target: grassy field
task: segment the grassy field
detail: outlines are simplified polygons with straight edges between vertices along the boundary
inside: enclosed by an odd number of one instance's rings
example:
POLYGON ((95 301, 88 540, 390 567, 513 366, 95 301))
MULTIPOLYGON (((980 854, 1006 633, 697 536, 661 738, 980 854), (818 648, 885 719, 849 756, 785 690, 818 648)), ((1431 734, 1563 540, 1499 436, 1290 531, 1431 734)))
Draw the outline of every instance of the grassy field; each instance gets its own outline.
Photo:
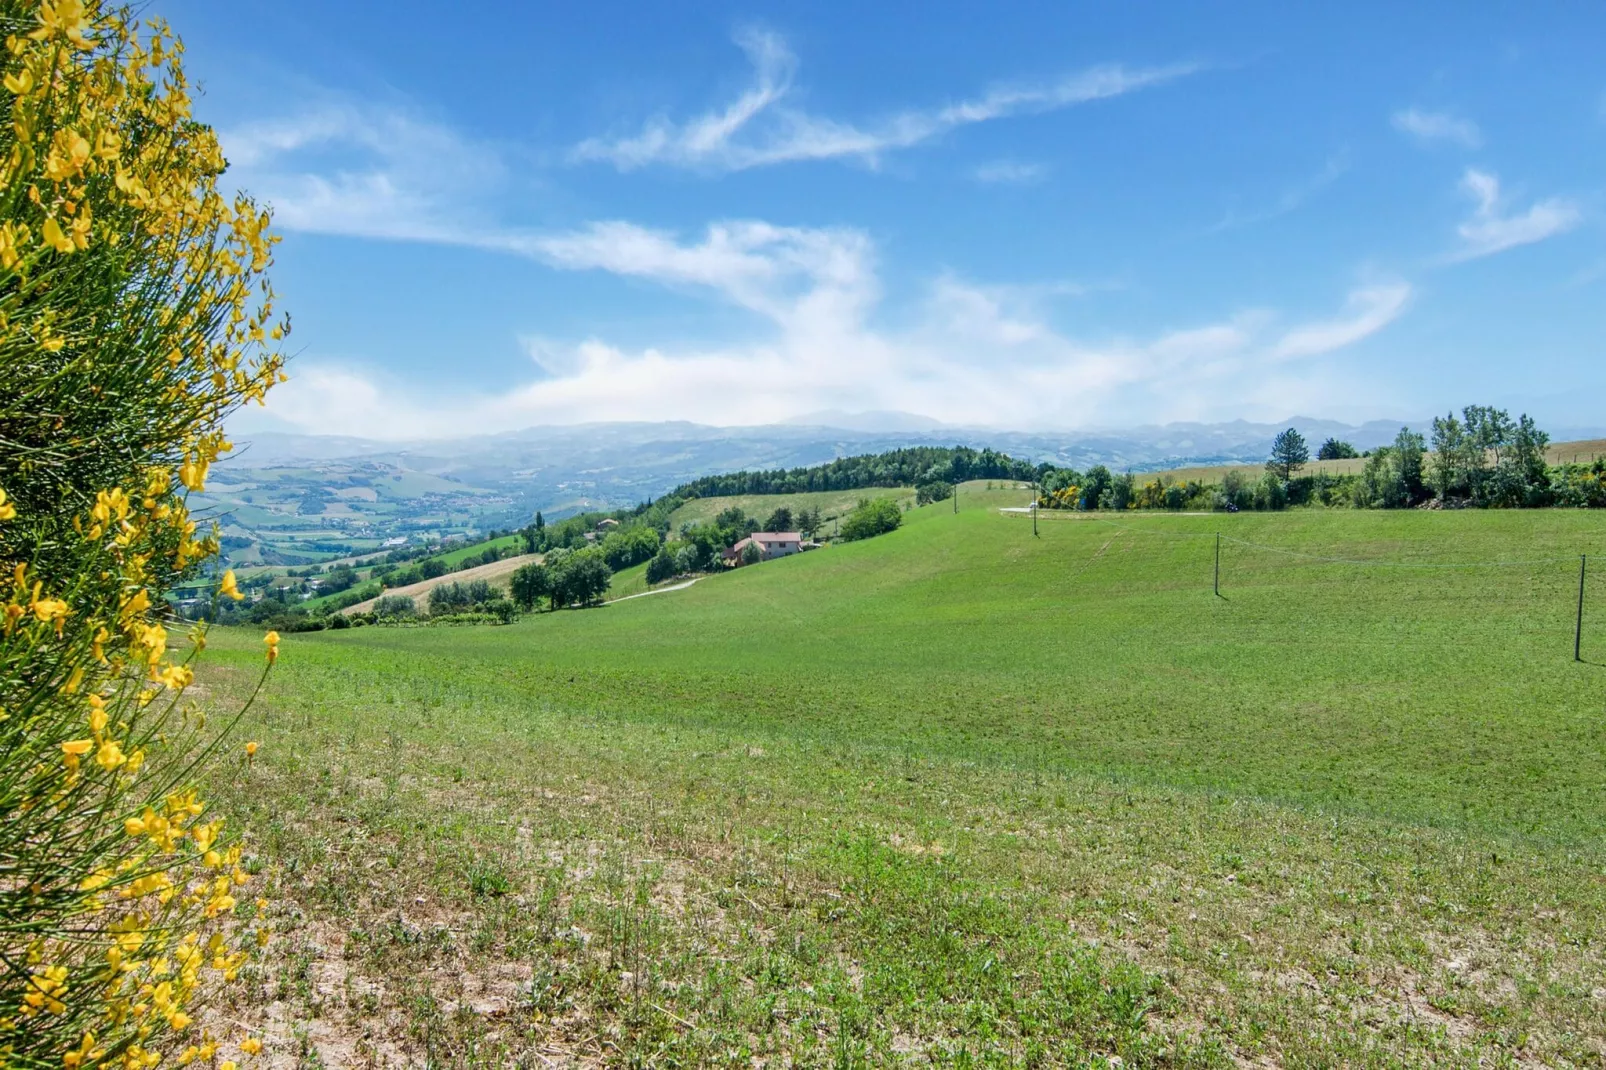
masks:
POLYGON ((516 533, 477 542, 434 556, 441 561, 451 568, 456 568, 467 556, 483 554, 488 548, 495 546, 504 551, 513 550, 521 553, 524 541, 521 535, 516 533))
POLYGON ((742 495, 693 499, 671 514, 670 529, 677 532, 684 526, 711 520, 721 512, 733 506, 739 507, 748 515, 763 523, 775 509, 785 505, 795 514, 804 509, 819 508, 824 519, 828 522, 849 512, 863 499, 885 497, 914 501, 913 488, 864 488, 855 490, 816 492, 786 495, 742 495))
MULTIPOLYGON (((1579 552, 1606 553, 1606 518, 1581 512, 1348 512, 1042 519, 1000 516, 1020 495, 972 491, 958 517, 944 504, 912 512, 899 532, 712 577, 687 590, 490 629, 367 629, 286 637, 279 671, 244 731, 264 742, 249 779, 229 774, 214 789, 265 867, 281 935, 235 1014, 268 1030, 285 1065, 566 1063, 1055 1065, 1119 1058, 1127 1065, 1601 1065, 1606 1056, 1606 583, 1590 579, 1583 663, 1571 660, 1579 552), (1223 599, 1211 593, 1216 531, 1221 531, 1223 599)), ((261 651, 256 634, 218 632, 204 681, 216 701, 239 693, 261 651)))

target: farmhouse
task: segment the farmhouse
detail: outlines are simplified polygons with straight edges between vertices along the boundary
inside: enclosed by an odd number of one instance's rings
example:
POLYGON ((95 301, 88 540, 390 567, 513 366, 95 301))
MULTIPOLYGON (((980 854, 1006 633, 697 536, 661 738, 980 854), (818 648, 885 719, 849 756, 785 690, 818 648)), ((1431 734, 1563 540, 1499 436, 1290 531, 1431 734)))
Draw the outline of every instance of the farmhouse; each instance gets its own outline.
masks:
POLYGON ((801 552, 803 547, 800 532, 758 532, 739 541, 723 553, 726 565, 739 565, 744 552, 749 545, 758 546, 764 561, 801 552))

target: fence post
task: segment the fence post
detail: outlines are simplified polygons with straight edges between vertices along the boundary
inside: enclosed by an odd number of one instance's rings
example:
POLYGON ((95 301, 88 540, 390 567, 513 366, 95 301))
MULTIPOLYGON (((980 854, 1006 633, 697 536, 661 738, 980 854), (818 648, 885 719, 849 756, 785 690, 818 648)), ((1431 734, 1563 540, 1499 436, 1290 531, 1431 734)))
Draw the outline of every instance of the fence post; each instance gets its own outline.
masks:
POLYGON ((1577 612, 1575 630, 1575 645, 1574 658, 1575 662, 1581 661, 1581 640, 1587 555, 1580 555, 1580 568, 1577 612))
POLYGON ((1220 598, 1220 587, 1219 583, 1220 573, 1220 541, 1221 537, 1219 532, 1216 533, 1215 550, 1214 583, 1214 593, 1216 597, 1220 598))

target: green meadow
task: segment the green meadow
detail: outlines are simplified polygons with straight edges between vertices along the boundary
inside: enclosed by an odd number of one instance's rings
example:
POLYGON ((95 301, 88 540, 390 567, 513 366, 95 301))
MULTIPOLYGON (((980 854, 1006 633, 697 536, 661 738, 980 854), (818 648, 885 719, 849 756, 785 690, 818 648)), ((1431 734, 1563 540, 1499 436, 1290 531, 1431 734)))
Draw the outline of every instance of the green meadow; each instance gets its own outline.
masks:
MULTIPOLYGON (((267 875, 269 914, 281 931, 238 1009, 306 1065, 602 1063, 868 1065, 1602 1065, 1606 1046, 1606 578, 1586 580, 1583 661, 1572 660, 1581 554, 1606 554, 1606 527, 1586 511, 1295 511, 1281 514, 1076 516, 999 514, 1021 495, 966 487, 960 500, 909 512, 900 531, 707 578, 686 590, 484 628, 363 628, 285 637, 280 665, 241 730, 263 750, 214 788, 267 875)), ((242 695, 262 650, 256 633, 216 630, 202 682, 218 698, 242 695)))
POLYGON ((889 497, 912 503, 916 495, 912 488, 885 488, 873 487, 839 491, 828 491, 773 495, 736 495, 691 499, 674 512, 669 520, 672 532, 688 525, 712 520, 723 510, 733 507, 739 508, 762 523, 778 508, 786 506, 795 516, 805 509, 819 509, 823 520, 828 522, 846 515, 863 499, 889 497))

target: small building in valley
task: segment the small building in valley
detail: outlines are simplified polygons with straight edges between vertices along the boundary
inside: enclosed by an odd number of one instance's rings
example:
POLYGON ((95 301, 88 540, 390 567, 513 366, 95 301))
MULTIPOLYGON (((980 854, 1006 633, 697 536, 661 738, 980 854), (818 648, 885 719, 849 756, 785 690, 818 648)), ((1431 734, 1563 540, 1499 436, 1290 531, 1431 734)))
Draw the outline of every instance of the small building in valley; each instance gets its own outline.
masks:
POLYGON ((803 549, 801 535, 796 532, 757 532, 739 541, 723 553, 725 563, 732 566, 739 565, 748 546, 757 546, 764 561, 799 553, 803 549))

